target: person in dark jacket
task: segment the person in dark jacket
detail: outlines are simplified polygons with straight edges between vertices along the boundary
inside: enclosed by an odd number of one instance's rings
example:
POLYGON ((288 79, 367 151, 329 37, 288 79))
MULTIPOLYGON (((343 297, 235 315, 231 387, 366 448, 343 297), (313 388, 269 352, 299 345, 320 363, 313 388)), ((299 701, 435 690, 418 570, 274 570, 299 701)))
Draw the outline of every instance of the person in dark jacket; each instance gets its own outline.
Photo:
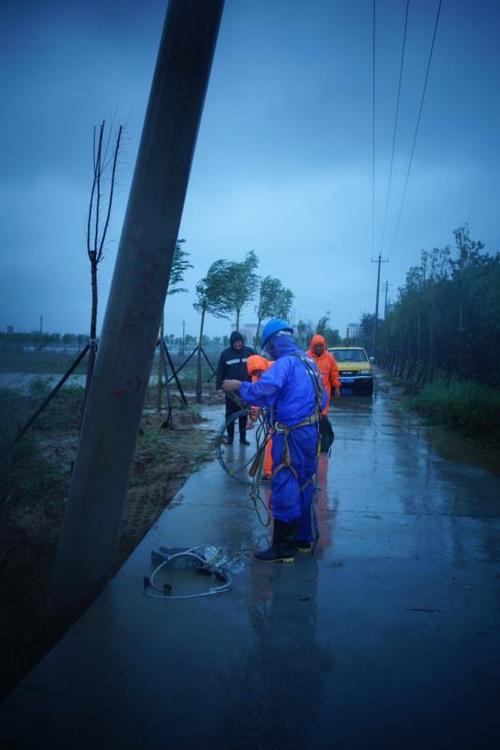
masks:
MULTIPOLYGON (((245 346, 243 336, 237 331, 233 331, 230 336, 230 346, 222 352, 219 359, 216 377, 216 388, 219 393, 224 393, 222 389, 222 382, 226 379, 236 379, 240 381, 249 381, 250 377, 247 370, 247 361, 248 357, 256 353, 252 348, 245 346)), ((226 412, 225 410, 226 422, 230 416, 242 408, 232 399, 230 395, 226 394, 225 398, 226 412)), ((246 438, 246 425, 247 419, 246 415, 239 418, 239 431, 240 443, 243 445, 250 445, 246 438)), ((227 428, 227 435, 226 444, 232 444, 234 440, 234 421, 227 428)))

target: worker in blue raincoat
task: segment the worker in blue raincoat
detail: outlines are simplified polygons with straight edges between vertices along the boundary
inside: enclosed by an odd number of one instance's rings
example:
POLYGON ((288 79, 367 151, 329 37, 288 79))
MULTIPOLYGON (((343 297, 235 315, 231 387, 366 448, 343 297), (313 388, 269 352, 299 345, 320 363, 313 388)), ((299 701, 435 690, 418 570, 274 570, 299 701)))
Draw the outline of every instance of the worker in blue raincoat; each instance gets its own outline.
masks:
POLYGON ((318 446, 318 422, 320 414, 326 403, 326 396, 317 367, 296 344, 293 338, 293 329, 285 320, 273 319, 264 327, 261 346, 276 362, 255 384, 236 380, 225 380, 222 385, 225 391, 238 391, 241 398, 248 404, 269 408, 270 420, 274 429, 272 445, 272 489, 273 537, 270 548, 255 555, 262 562, 293 562, 296 551, 311 552, 317 535, 314 513, 314 478, 317 464, 318 446))

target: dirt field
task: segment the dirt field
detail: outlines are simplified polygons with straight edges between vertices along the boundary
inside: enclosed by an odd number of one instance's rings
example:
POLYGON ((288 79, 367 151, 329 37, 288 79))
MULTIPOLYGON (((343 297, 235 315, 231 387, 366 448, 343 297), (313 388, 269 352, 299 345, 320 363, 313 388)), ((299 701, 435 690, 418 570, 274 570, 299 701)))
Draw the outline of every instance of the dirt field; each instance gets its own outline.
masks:
MULTIPOLYGON (((2 604, 0 619, 0 696, 8 692, 45 652, 46 644, 39 641, 40 622, 49 582, 68 491, 71 469, 77 445, 79 410, 74 408, 74 394, 62 392, 26 437, 4 470, 0 499, 0 593, 2 604)), ((167 428, 162 417, 154 413, 143 416, 129 491, 124 510, 114 566, 114 572, 118 569, 156 520, 189 474, 205 461, 213 457, 213 432, 201 427, 202 420, 195 409, 175 408, 173 416, 173 425, 167 428)))

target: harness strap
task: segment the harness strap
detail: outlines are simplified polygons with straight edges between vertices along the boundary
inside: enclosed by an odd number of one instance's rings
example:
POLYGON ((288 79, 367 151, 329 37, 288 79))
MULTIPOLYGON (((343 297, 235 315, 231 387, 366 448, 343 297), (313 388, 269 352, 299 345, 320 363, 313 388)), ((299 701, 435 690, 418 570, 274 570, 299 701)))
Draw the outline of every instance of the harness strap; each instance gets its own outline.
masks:
MULTIPOLYGON (((281 471, 284 469, 289 469, 298 481, 298 473, 294 466, 292 465, 290 451, 288 443, 288 436, 291 431, 303 427, 312 425, 318 423, 318 417, 317 413, 314 413, 297 424, 288 426, 279 423, 275 423, 274 430, 277 434, 284 434, 284 440, 282 461, 273 471, 273 478, 281 471)), ((307 484, 311 480, 307 480, 300 489, 301 491, 307 484)))
POLYGON ((315 485, 315 483, 313 477, 309 477, 303 484, 299 486, 299 488, 300 492, 301 492, 306 488, 309 483, 312 483, 314 487, 315 485))
POLYGON ((278 433, 283 433, 287 436, 290 431, 306 426, 318 423, 319 419, 316 412, 298 423, 294 425, 285 425, 281 423, 276 422, 274 426, 274 430, 278 433))
MULTIPOLYGON (((298 472, 292 464, 288 442, 288 436, 291 431, 303 427, 318 424, 320 419, 320 410, 321 402, 320 393, 322 388, 317 371, 307 357, 296 352, 294 354, 304 365, 315 386, 316 406, 315 412, 294 425, 285 425, 278 422, 274 423, 274 431, 279 434, 284 434, 284 441, 282 462, 273 470, 273 478, 281 471, 285 469, 289 469, 298 481, 298 472)), ((314 484, 312 477, 304 482, 300 489, 301 492, 307 485, 310 481, 314 484)), ((318 431, 318 455, 320 446, 319 439, 319 428, 318 431)))

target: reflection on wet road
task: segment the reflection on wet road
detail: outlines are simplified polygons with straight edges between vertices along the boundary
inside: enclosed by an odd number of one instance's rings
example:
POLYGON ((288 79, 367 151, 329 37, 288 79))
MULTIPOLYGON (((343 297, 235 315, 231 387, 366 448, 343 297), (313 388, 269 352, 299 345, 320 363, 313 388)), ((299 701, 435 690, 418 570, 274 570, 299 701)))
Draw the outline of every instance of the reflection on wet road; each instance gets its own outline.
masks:
MULTIPOLYGON (((255 639, 246 667, 249 676, 246 721, 238 714, 239 737, 268 738, 263 747, 286 747, 291 736, 295 747, 312 747, 315 741, 342 748, 388 747, 492 747, 486 739, 500 723, 493 709, 500 672, 500 605, 498 596, 500 576, 500 478, 463 460, 453 463, 433 448, 433 431, 399 407, 383 380, 374 398, 345 398, 337 401, 331 415, 336 437, 330 460, 325 455, 319 459, 317 507, 320 535, 315 559, 300 557, 291 569, 250 566, 246 604, 255 639), (477 745, 478 728, 484 735, 484 745, 477 745), (258 732, 254 732, 254 717, 259 715, 258 732)), ((254 528, 254 541, 262 541, 262 535, 254 528)), ((227 727, 235 732, 235 719, 230 718, 227 727)), ((236 698, 235 713, 242 706, 236 698)))

